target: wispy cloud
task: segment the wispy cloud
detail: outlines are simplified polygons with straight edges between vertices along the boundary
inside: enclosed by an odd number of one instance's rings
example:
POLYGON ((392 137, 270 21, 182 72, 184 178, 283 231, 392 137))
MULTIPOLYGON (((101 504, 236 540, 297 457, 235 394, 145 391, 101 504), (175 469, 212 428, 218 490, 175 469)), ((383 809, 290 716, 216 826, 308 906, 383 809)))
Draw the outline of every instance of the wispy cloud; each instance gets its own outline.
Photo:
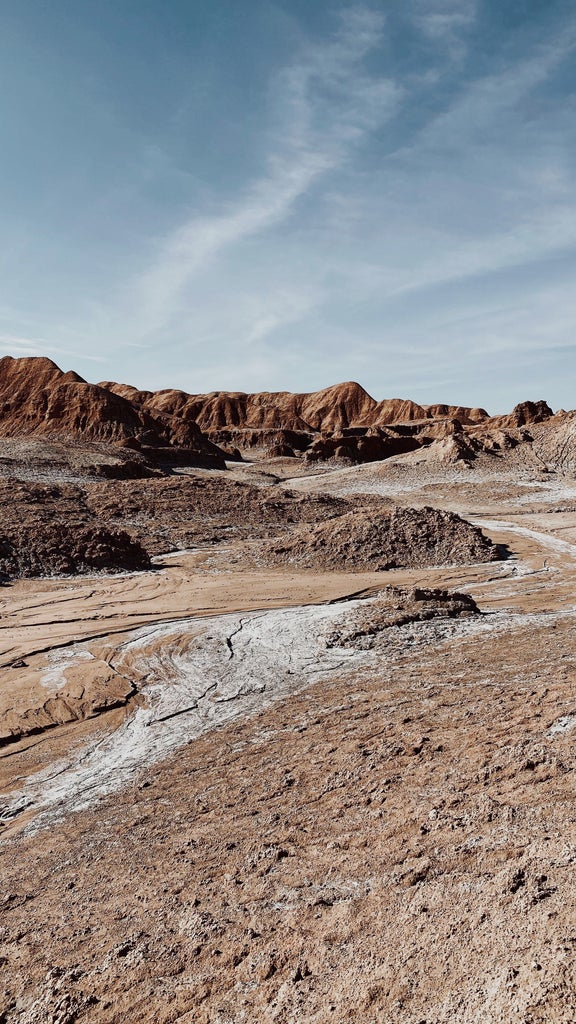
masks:
POLYGON ((52 356, 62 356, 72 359, 80 359, 101 363, 106 361, 100 355, 88 354, 83 351, 75 351, 60 347, 45 338, 31 338, 6 334, 0 334, 0 350, 6 354, 16 353, 21 356, 40 356, 48 353, 52 356))
MULTIPOLYGON (((576 18, 568 3, 499 5, 478 0, 329 0, 321 5, 271 3, 206 7, 205 34, 192 32, 196 5, 176 5, 182 41, 166 63, 166 40, 138 31, 128 61, 114 69, 104 103, 106 117, 95 120, 80 152, 78 131, 63 132, 44 161, 32 157, 51 124, 65 128, 67 95, 51 92, 52 79, 22 51, 15 59, 26 77, 37 75, 47 99, 46 111, 14 106, 14 152, 0 167, 3 238, 0 307, 0 351, 52 355, 89 376, 97 359, 107 363, 103 376, 130 380, 142 387, 310 389, 338 379, 360 378, 379 396, 412 392, 433 402, 449 385, 452 400, 490 405, 496 388, 518 401, 530 378, 522 354, 551 371, 562 364, 557 387, 566 379, 575 311, 571 288, 576 258, 575 98, 568 65, 576 47, 576 18), (158 67, 153 90, 135 69, 158 67), (29 150, 22 152, 22 123, 31 125, 29 150)), ((88 5, 79 5, 79 19, 89 18, 88 5)))
POLYGON ((406 236, 420 239, 417 248, 403 241, 396 246, 395 261, 385 261, 366 273, 366 281, 377 278, 380 294, 390 299, 404 293, 416 293, 537 263, 576 246, 576 205, 568 129, 573 114, 559 104, 550 113, 539 111, 534 95, 576 49, 576 20, 550 39, 542 41, 536 53, 517 61, 505 70, 476 79, 463 88, 446 110, 431 119, 406 148, 397 150, 388 167, 388 178, 394 198, 394 207, 381 208, 381 216, 388 216, 394 233, 402 225, 406 236))
POLYGON ((466 42, 463 36, 476 20, 477 12, 477 0, 414 0, 412 11, 413 23, 431 42, 439 47, 451 61, 458 61, 465 55, 467 48, 466 42))
POLYGON ((296 204, 319 180, 344 163, 352 151, 368 133, 386 121, 396 109, 400 94, 399 86, 387 78, 370 75, 363 70, 363 60, 381 41, 385 22, 381 15, 365 7, 351 7, 341 14, 339 29, 331 39, 319 45, 306 47, 297 60, 280 71, 273 85, 279 128, 272 134, 264 175, 246 187, 239 198, 225 204, 223 211, 211 216, 193 215, 162 240, 156 260, 137 283, 137 301, 142 309, 147 333, 156 331, 169 321, 186 287, 206 265, 238 243, 278 225, 288 217, 296 204))

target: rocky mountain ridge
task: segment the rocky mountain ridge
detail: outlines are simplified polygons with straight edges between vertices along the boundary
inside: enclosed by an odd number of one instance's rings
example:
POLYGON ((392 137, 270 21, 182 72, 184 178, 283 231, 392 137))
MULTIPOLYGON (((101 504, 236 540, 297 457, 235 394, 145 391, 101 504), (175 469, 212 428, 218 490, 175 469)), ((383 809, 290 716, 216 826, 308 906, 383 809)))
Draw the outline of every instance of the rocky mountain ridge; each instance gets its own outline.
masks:
POLYGON ((273 392, 249 393, 220 391, 207 394, 189 394, 180 390, 141 391, 132 386, 108 381, 92 385, 72 371, 64 372, 47 357, 0 358, 0 438, 33 437, 44 439, 70 438, 92 443, 104 443, 124 451, 123 462, 130 462, 124 475, 145 475, 142 466, 185 464, 224 469, 226 459, 246 457, 289 458, 304 456, 309 463, 335 459, 359 464, 399 456, 432 446, 432 459, 471 462, 481 453, 492 455, 526 442, 538 446, 542 463, 559 453, 564 470, 576 463, 575 423, 573 413, 555 412, 543 401, 519 403, 509 415, 491 417, 485 409, 442 404, 422 405, 403 399, 376 400, 356 382, 347 382, 309 393, 273 392))
POLYGON ((556 416, 545 401, 526 401, 517 405, 510 414, 491 417, 485 409, 443 404, 423 405, 404 399, 376 400, 356 382, 347 382, 309 393, 273 392, 248 393, 219 391, 206 394, 189 394, 180 390, 140 391, 131 386, 108 381, 100 386, 128 401, 143 414, 170 422, 174 440, 193 422, 214 443, 229 451, 235 449, 248 454, 255 450, 269 458, 294 457, 302 453, 310 463, 338 459, 358 463, 376 461, 405 454, 450 438, 450 445, 440 446, 439 459, 444 462, 449 449, 449 460, 471 462, 482 452, 492 454, 534 439, 525 429, 551 420, 555 425, 564 424, 568 415, 561 410, 556 416))
MULTIPOLYGON (((80 438, 87 441, 100 441, 123 445, 138 450, 143 446, 155 449, 173 446, 175 439, 171 424, 160 417, 151 415, 120 395, 102 386, 88 383, 73 371, 64 372, 50 359, 42 357, 14 358, 6 355, 0 361, 0 437, 29 436, 80 438)), ((190 450, 190 459, 223 468, 225 455, 204 436, 198 425, 191 421, 178 433, 177 444, 190 450)))

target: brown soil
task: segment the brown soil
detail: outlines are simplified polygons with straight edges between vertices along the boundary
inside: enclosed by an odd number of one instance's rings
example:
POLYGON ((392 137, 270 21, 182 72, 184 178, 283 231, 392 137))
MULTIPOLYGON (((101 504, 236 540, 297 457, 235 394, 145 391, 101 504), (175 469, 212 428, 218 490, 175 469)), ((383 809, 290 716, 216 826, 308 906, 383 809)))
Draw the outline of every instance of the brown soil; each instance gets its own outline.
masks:
POLYGON ((67 524, 52 520, 40 533, 35 529, 18 528, 4 533, 0 538, 0 577, 33 577, 57 574, 71 574, 91 572, 95 570, 142 570, 151 568, 150 558, 139 542, 132 539, 125 530, 112 531, 105 528, 91 527, 72 532, 67 524))
MULTIPOLYGON (((90 571, 94 569, 144 569, 150 567, 149 555, 199 544, 216 544, 233 539, 275 535, 295 523, 316 522, 347 510, 350 504, 344 500, 327 496, 302 496, 291 492, 271 494, 249 483, 200 475, 195 477, 166 477, 145 481, 122 481, 82 486, 62 483, 47 485, 0 478, 0 499, 3 510, 3 522, 0 537, 0 573, 11 576, 37 576, 90 571)), ((373 499, 375 504, 382 504, 382 499, 373 499)))
POLYGON ((499 549, 478 529, 452 513, 439 511, 431 508, 413 509, 405 508, 392 511, 367 511, 361 508, 320 524, 293 530, 288 539, 279 544, 273 542, 267 549, 271 558, 279 563, 326 570, 343 569, 369 569, 378 571, 413 566, 456 565, 493 561, 502 556, 499 549))
POLYGON ((322 495, 302 495, 290 490, 273 491, 224 477, 215 479, 205 475, 83 486, 0 482, 0 496, 3 500, 4 526, 0 541, 0 572, 9 577, 80 573, 96 569, 149 569, 151 555, 171 550, 207 544, 215 547, 243 540, 251 542, 244 555, 247 564, 272 565, 284 564, 312 568, 372 571, 414 565, 462 564, 499 558, 498 549, 476 528, 455 515, 430 509, 390 511, 390 502, 380 497, 365 498, 365 507, 359 509, 345 499, 322 495))
POLYGON ((1 481, 0 496, 3 507, 3 522, 0 537, 0 575, 4 578, 83 573, 99 570, 140 570, 150 568, 150 557, 141 544, 123 529, 110 528, 98 522, 87 505, 85 494, 80 488, 69 485, 42 486, 12 481, 1 481))
MULTIPOLYGON (((220 475, 206 474, 132 483, 119 482, 112 489, 106 485, 95 485, 86 489, 86 503, 91 512, 108 523, 117 522, 136 532, 158 551, 207 543, 214 544, 232 539, 266 536, 301 523, 313 523, 339 515, 350 507, 346 500, 323 495, 300 495, 289 490, 277 491, 220 475)), ((382 499, 373 498, 373 504, 382 504, 382 499)))
MULTIPOLYGON (((113 1024, 117 1021, 362 1021, 393 1020, 403 1024, 489 1021, 500 1024, 573 1020, 575 1011, 569 941, 573 934, 570 893, 572 848, 571 801, 574 621, 564 613, 574 585, 576 560, 502 528, 491 535, 513 548, 515 560, 456 569, 410 570, 390 574, 400 587, 469 586, 482 610, 513 609, 540 613, 528 626, 510 616, 495 630, 442 639, 442 618, 403 627, 391 624, 386 597, 376 613, 352 615, 337 640, 346 650, 371 645, 379 665, 359 675, 342 672, 255 716, 203 736, 95 807, 66 818, 49 834, 28 835, 9 827, 2 851, 3 908, 0 952, 6 1024, 61 1020, 113 1024), (565 716, 566 732, 549 732, 565 716), (518 557, 531 571, 517 576, 518 557)), ((119 710, 79 722, 98 708, 96 689, 89 701, 92 671, 111 698, 125 699, 111 664, 131 625, 190 612, 200 610, 296 602, 334 596, 334 574, 311 573, 280 594, 283 575, 250 576, 240 566, 215 573, 179 556, 157 574, 98 581, 19 583, 6 592, 2 616, 5 649, 24 657, 29 668, 6 669, 15 702, 17 682, 48 655, 30 655, 33 649, 104 631, 109 641, 93 641, 98 663, 67 669, 64 699, 43 710, 64 722, 5 749, 0 761, 6 791, 39 763, 47 769, 98 724, 103 736, 117 727, 119 710)), ((531 529, 575 527, 574 513, 521 519, 531 529)), ((369 578, 354 573, 340 583, 342 594, 366 587, 369 578)), ((487 505, 492 486, 475 484, 476 503, 487 505)), ((409 590, 404 611, 419 599, 409 590)), ((447 598, 448 612, 460 599, 447 598)))
POLYGON ((107 1022, 325 1021, 471 1022, 570 1022, 576 1014, 572 945, 576 938, 570 898, 574 835, 569 822, 573 801, 571 736, 549 733, 549 725, 573 707, 574 624, 560 621, 551 636, 547 624, 495 638, 474 638, 451 647, 420 650, 416 663, 407 651, 387 659, 373 679, 326 682, 247 722, 200 739, 132 789, 64 822, 47 842, 42 834, 5 845, 2 916, 3 1004, 6 1021, 27 1024, 52 1020, 107 1022))

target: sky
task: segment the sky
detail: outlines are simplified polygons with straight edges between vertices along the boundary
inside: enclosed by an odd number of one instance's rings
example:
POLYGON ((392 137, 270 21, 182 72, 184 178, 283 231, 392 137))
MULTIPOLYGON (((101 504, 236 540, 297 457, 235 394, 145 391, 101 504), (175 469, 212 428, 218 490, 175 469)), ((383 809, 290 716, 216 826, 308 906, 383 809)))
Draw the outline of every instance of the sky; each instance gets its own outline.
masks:
POLYGON ((575 408, 576 330, 576 9, 570 0, 391 0, 354 3, 292 0, 1 0, 0 22, 0 355, 45 355, 92 381, 115 380, 150 389, 176 387, 195 393, 216 390, 312 390, 355 379, 375 397, 481 406, 502 413, 521 400, 546 398, 554 408, 575 408))

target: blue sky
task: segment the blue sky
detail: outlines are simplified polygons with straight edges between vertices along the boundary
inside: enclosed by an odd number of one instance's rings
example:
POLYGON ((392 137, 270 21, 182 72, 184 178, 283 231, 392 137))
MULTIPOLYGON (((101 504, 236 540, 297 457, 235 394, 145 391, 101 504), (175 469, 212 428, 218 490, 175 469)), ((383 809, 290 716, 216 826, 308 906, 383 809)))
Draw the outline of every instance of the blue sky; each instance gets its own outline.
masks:
POLYGON ((175 386, 194 392, 213 390, 313 390, 342 380, 356 379, 376 396, 483 405, 498 413, 524 399, 545 397, 555 407, 575 407, 576 324, 576 8, 564 0, 406 0, 348 4, 301 0, 2 0, 0 15, 0 354, 44 354, 91 380, 117 379, 150 389, 175 386))

